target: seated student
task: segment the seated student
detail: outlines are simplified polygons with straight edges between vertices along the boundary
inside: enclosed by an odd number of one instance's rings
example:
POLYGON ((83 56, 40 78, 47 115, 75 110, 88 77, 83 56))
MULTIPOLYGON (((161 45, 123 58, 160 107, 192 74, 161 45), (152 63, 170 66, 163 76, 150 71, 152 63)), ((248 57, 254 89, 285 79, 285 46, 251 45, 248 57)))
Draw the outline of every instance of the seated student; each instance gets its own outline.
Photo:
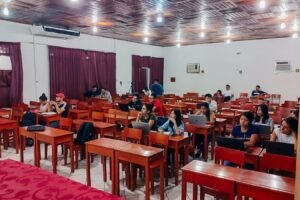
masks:
POLYGON ((298 109, 293 111, 292 111, 289 116, 290 117, 295 118, 297 121, 299 118, 299 110, 298 109))
POLYGON ((295 149, 296 151, 297 143, 298 125, 298 120, 292 117, 287 117, 289 118, 285 118, 282 122, 280 128, 276 128, 273 132, 271 136, 271 141, 293 144, 295 145, 295 149))
POLYGON ((55 112, 61 115, 61 117, 62 117, 66 118, 68 115, 68 106, 66 102, 64 101, 65 95, 62 93, 58 93, 57 92, 55 101, 50 101, 49 103, 48 112, 55 112))
POLYGON ((150 97, 149 95, 149 102, 152 108, 152 112, 153 112, 157 113, 157 116, 162 117, 164 117, 166 115, 166 111, 162 102, 158 99, 156 99, 156 95, 152 93, 150 97))
POLYGON ((108 100, 109 103, 112 103, 112 98, 111 93, 107 90, 103 89, 102 88, 101 93, 98 97, 97 95, 97 98, 105 99, 103 100, 108 100))
POLYGON ((84 97, 88 97, 89 98, 99 96, 101 93, 97 86, 95 85, 94 85, 91 90, 86 92, 85 94, 84 92, 84 97))
POLYGON ((228 102, 229 101, 234 97, 234 93, 233 92, 230 88, 231 87, 228 83, 226 86, 226 90, 223 92, 224 98, 224 102, 228 102))
POLYGON ((272 118, 270 118, 268 110, 268 106, 264 104, 262 104, 257 107, 257 108, 255 117, 253 122, 256 123, 261 124, 265 124, 271 127, 271 131, 273 130, 274 126, 274 122, 272 118))
POLYGON ((149 105, 148 104, 144 104, 142 107, 141 111, 138 115, 136 121, 139 122, 143 122, 148 123, 151 130, 155 130, 155 131, 157 130, 156 119, 155 114, 154 116, 151 112, 151 109, 149 105))
POLYGON ((224 97, 221 90, 217 90, 218 91, 214 94, 214 98, 217 102, 221 102, 220 103, 224 101, 224 97))
POLYGON ((49 103, 47 100, 48 100, 47 96, 43 93, 39 98, 40 106, 39 112, 46 112, 48 111, 49 103))
POLYGON ((151 94, 151 90, 149 90, 147 86, 142 90, 142 93, 146 96, 150 96, 151 94))
POLYGON ((260 91, 260 87, 261 86, 257 85, 255 90, 252 91, 251 96, 254 97, 261 94, 266 94, 266 92, 265 92, 261 90, 260 91))
MULTIPOLYGON (((194 114, 197 115, 205 115, 207 119, 207 122, 214 123, 215 121, 215 116, 214 112, 211 112, 209 108, 209 106, 207 102, 202 102, 204 103, 197 104, 197 109, 196 109, 194 114)), ((195 140, 197 148, 196 154, 195 155, 197 158, 200 157, 200 152, 204 152, 204 139, 203 135, 196 134, 195 140)), ((208 139, 208 143, 211 139, 211 135, 209 135, 208 139)))
POLYGON ((205 96, 205 100, 209 105, 209 109, 213 112, 217 111, 217 102, 213 100, 212 99, 212 95, 210 94, 206 94, 205 96))
POLYGON ((131 110, 136 110, 140 111, 142 108, 142 104, 140 100, 139 101, 139 96, 138 94, 134 94, 131 101, 128 103, 128 109, 131 110))
POLYGON ((182 120, 182 116, 180 111, 176 109, 174 109, 170 114, 169 118, 168 119, 163 125, 159 127, 158 131, 161 132, 168 132, 173 135, 174 134, 178 135, 182 133, 184 133, 184 124, 182 120))
POLYGON ((256 145, 259 139, 259 131, 257 127, 251 123, 253 120, 253 114, 250 112, 243 112, 239 120, 240 124, 234 127, 231 134, 233 138, 241 138, 250 139, 249 141, 245 141, 244 144, 246 148, 248 147, 252 147, 256 145))

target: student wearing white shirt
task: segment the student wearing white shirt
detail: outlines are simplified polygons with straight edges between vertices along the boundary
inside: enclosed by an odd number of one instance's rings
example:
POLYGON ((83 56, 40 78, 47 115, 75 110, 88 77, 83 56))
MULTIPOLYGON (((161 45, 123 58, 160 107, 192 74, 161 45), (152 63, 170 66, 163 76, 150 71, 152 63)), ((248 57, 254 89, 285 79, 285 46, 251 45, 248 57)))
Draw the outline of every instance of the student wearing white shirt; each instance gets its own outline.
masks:
POLYGON ((95 98, 98 98, 108 100, 109 103, 112 103, 112 98, 111 93, 107 90, 103 89, 102 88, 101 93, 100 95, 95 98))
POLYGON ((224 101, 226 102, 231 100, 233 98, 234 94, 232 90, 229 88, 231 87, 228 83, 226 86, 226 89, 223 93, 224 97, 224 101))
POLYGON ((48 110, 49 104, 47 100, 48 100, 47 96, 43 93, 39 98, 40 103, 40 107, 39 111, 42 112, 47 112, 48 110))
POLYGON ((205 96, 205 100, 209 105, 209 107, 210 111, 214 112, 217 111, 217 102, 216 101, 212 99, 212 95, 210 94, 206 94, 205 96))

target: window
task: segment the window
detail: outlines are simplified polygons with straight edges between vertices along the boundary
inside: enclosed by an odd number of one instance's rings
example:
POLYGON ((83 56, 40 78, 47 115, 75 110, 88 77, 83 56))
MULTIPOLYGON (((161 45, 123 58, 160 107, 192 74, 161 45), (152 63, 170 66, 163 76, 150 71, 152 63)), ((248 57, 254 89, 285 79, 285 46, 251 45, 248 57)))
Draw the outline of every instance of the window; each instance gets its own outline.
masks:
POLYGON ((12 66, 10 58, 10 56, 0 55, 0 70, 12 70, 12 66))

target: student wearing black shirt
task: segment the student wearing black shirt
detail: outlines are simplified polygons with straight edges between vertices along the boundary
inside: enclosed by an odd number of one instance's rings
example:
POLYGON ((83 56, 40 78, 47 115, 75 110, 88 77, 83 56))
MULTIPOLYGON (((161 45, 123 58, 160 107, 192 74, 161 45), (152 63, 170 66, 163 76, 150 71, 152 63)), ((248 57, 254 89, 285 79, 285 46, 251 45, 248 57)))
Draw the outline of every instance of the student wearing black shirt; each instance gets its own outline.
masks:
POLYGON ((128 103, 128 109, 131 110, 136 110, 140 111, 142 108, 142 104, 140 100, 139 101, 139 96, 138 94, 134 94, 131 101, 128 103))
POLYGON ((85 93, 84 92, 84 97, 88 97, 89 98, 98 96, 102 93, 101 92, 96 85, 94 85, 91 90, 85 93))
POLYGON ((257 85, 255 90, 252 91, 251 96, 255 97, 256 96, 262 94, 266 94, 266 92, 265 92, 261 90, 260 91, 260 87, 261 86, 257 85))
POLYGON ((55 101, 50 101, 48 111, 51 112, 57 112, 55 113, 62 115, 60 116, 66 118, 68 115, 68 106, 66 102, 64 101, 65 95, 62 93, 58 93, 57 92, 55 101))

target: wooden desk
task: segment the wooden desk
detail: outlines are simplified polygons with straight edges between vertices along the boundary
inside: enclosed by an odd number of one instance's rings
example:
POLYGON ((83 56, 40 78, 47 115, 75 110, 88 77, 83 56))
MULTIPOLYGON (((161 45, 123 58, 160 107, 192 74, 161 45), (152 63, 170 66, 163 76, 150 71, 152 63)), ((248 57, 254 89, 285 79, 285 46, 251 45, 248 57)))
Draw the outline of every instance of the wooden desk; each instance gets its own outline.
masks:
POLYGON ((164 198, 164 162, 163 149, 137 144, 129 143, 130 144, 124 146, 116 147, 115 152, 115 156, 116 164, 115 162, 116 188, 116 194, 119 194, 119 161, 123 161, 140 165, 145 167, 145 199, 148 200, 150 199, 149 185, 150 179, 149 174, 150 176, 150 165, 159 162, 160 164, 160 199, 163 200, 164 198))
POLYGON ((169 108, 176 109, 180 110, 181 113, 185 113, 187 106, 184 104, 164 104, 166 108, 169 108))
POLYGON ((84 110, 70 109, 69 112, 69 118, 74 119, 88 119, 89 117, 89 110, 84 110))
MULTIPOLYGON (((13 128, 14 140, 16 152, 18 155, 19 151, 19 125, 17 121, 8 119, 0 118, 0 131, 5 130, 12 130, 13 128)), ((3 132, 3 134, 5 134, 8 132, 3 132)), ((4 148, 7 148, 5 145, 4 148)))
POLYGON ((175 185, 178 185, 179 167, 179 158, 178 160, 179 154, 179 150, 182 148, 184 148, 185 154, 184 163, 185 165, 188 161, 188 155, 189 137, 187 136, 169 136, 169 140, 168 147, 175 150, 175 156, 174 154, 175 160, 175 185))
POLYGON ((136 121, 136 117, 131 116, 127 116, 127 120, 125 117, 125 115, 116 114, 116 121, 124 125, 126 126, 124 127, 128 127, 128 125, 132 123, 134 121, 136 121))
POLYGON ((236 180, 237 186, 237 191, 238 199, 241 200, 242 196, 251 197, 257 200, 263 200, 268 199, 273 200, 294 200, 295 186, 295 179, 291 178, 274 175, 261 172, 254 171, 248 170, 242 170, 242 171, 236 180))
POLYGON ((193 200, 197 199, 197 195, 198 185, 215 189, 221 192, 227 193, 229 195, 229 199, 234 200, 235 192, 235 182, 236 178, 240 173, 242 169, 225 166, 219 165, 212 163, 208 163, 194 160, 187 165, 182 168, 183 173, 182 188, 182 200, 186 200, 187 182, 192 183, 193 185, 193 200))
MULTIPOLYGON (((199 126, 195 125, 196 129, 195 135, 194 133, 193 136, 193 146, 196 147, 196 140, 195 136, 196 134, 203 135, 204 137, 204 160, 207 161, 208 157, 208 137, 209 133, 214 133, 214 126, 212 125, 199 126)), ((212 135, 211 148, 211 157, 213 161, 214 155, 214 135, 212 135)))
POLYGON ((43 114, 39 113, 41 114, 38 114, 38 117, 39 121, 45 122, 47 126, 49 126, 51 122, 58 121, 59 121, 61 116, 58 114, 49 115, 43 114))
POLYGON ((116 138, 116 124, 111 124, 103 122, 98 121, 84 120, 80 119, 77 119, 73 120, 73 126, 75 126, 75 129, 78 130, 81 124, 85 123, 83 122, 88 122, 93 123, 94 127, 96 130, 100 135, 100 137, 105 137, 105 133, 113 133, 113 138, 116 138))
POLYGON ((254 168, 254 170, 258 171, 259 170, 260 162, 260 156, 263 152, 263 148, 257 147, 250 147, 247 152, 246 150, 245 159, 245 163, 250 164, 252 164, 254 168))
POLYGON ((52 157, 53 173, 56 173, 57 169, 57 147, 60 143, 61 144, 69 143, 70 147, 71 161, 71 171, 73 174, 74 170, 74 154, 73 145, 74 141, 73 137, 73 133, 69 131, 53 128, 49 127, 45 127, 45 131, 40 132, 36 132, 36 140, 37 162, 37 166, 40 167, 40 143, 43 142, 47 144, 52 145, 52 157))
POLYGON ((1 108, 0 111, 0 117, 8 119, 10 119, 12 112, 12 110, 6 109, 1 108))
POLYGON ((34 147, 33 145, 34 149, 34 165, 37 165, 37 155, 36 146, 37 148, 36 141, 36 133, 31 131, 27 131, 27 127, 20 127, 19 129, 20 145, 21 145, 20 152, 20 160, 23 164, 24 162, 24 155, 25 145, 25 141, 26 137, 31 138, 33 141, 34 147))
MULTIPOLYGON (((97 154, 101 156, 104 156, 104 161, 108 156, 110 159, 110 163, 111 169, 110 169, 112 181, 112 194, 116 194, 115 171, 114 172, 115 166, 115 149, 116 147, 120 147, 130 144, 127 142, 106 138, 100 138, 102 139, 93 140, 85 143, 86 145, 86 171, 87 185, 89 186, 91 185, 90 166, 90 155, 93 154, 97 154)), ((106 162, 104 162, 103 165, 103 171, 104 181, 105 183, 107 179, 106 170, 106 162)))

